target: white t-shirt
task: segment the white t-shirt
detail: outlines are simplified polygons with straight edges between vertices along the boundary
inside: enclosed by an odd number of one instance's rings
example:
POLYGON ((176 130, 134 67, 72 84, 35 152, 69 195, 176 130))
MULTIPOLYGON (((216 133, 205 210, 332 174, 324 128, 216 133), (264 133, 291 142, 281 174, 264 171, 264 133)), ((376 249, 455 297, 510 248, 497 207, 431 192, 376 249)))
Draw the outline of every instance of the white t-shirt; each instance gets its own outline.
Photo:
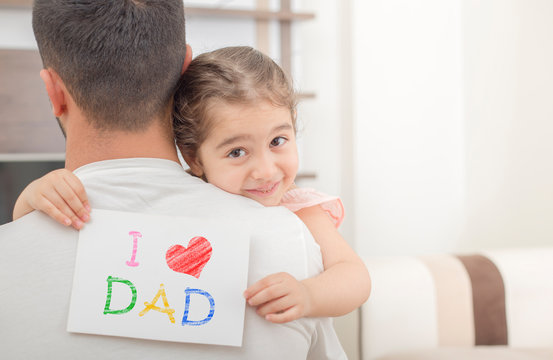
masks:
MULTIPOLYGON (((36 211, 18 220, 0 227, 0 333, 2 358, 11 359, 170 359, 342 359, 346 357, 328 318, 304 318, 285 324, 273 324, 258 316, 250 306, 246 308, 243 347, 235 347, 177 343, 115 337, 67 333, 66 326, 78 232, 60 225, 45 215, 36 211)), ((104 161, 86 165, 74 171, 85 186, 92 208, 159 214, 205 217, 221 216, 248 224, 251 228, 251 237, 248 285, 272 273, 285 271, 300 279, 314 276, 323 270, 320 249, 303 223, 284 207, 264 207, 252 200, 229 194, 186 173, 180 165, 170 160, 133 158, 104 161)))

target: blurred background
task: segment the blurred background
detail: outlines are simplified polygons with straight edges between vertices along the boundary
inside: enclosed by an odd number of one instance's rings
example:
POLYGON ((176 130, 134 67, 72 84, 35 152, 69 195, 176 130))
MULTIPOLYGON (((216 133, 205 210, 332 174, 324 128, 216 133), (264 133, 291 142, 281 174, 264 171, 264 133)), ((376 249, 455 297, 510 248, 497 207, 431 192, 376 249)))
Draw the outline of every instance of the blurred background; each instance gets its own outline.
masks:
MULTIPOLYGON (((361 256, 412 255, 445 252, 461 253, 501 247, 541 246, 553 244, 553 20, 553 0, 263 0, 187 1, 187 39, 195 54, 230 45, 251 45, 269 54, 291 73, 302 99, 299 106, 300 184, 342 197, 347 212, 341 233, 361 256)), ((52 115, 38 72, 41 66, 32 32, 30 0, 4 0, 0 2, 0 224, 10 220, 13 203, 25 184, 51 169, 63 166, 63 138, 52 115)), ((356 313, 336 320, 338 331, 351 359, 358 358, 356 313)))

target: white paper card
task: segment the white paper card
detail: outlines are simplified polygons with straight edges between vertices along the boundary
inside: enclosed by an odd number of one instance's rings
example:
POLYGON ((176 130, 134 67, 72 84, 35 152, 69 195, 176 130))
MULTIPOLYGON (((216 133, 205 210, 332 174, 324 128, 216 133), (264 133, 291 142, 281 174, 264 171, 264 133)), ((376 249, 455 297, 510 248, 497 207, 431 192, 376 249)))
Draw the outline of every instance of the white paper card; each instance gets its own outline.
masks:
POLYGON ((71 332, 87 333, 172 341, 241 346, 244 322, 245 304, 243 292, 246 288, 249 256, 249 235, 242 224, 231 223, 223 219, 206 219, 185 217, 160 216, 93 209, 92 220, 80 231, 67 329, 71 332))

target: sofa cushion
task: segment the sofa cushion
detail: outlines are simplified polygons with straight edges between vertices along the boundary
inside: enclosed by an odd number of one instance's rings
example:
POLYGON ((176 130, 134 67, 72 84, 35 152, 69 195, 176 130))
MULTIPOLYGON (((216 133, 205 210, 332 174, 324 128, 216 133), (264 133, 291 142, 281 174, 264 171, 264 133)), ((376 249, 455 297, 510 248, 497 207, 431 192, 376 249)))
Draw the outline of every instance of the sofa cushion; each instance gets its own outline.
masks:
POLYGON ((475 360, 549 360, 553 359, 553 349, 522 349, 512 348, 505 346, 481 346, 470 348, 439 348, 402 353, 395 355, 389 355, 377 358, 377 360, 468 360, 466 359, 475 360))

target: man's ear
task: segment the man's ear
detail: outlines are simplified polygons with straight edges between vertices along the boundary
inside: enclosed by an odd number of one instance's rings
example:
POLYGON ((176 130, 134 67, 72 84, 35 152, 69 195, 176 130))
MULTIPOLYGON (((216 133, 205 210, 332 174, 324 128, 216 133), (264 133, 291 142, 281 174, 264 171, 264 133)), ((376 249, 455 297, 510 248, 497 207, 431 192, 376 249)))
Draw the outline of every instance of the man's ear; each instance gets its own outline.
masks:
POLYGON ((184 73, 190 64, 190 63, 192 60, 192 51, 190 45, 186 44, 186 48, 185 57, 182 68, 181 73, 181 75, 184 74, 184 73))
POLYGON ((190 168, 191 173, 194 175, 201 178, 204 175, 203 168, 199 159, 183 152, 181 152, 182 155, 187 164, 190 168))
POLYGON ((52 110, 55 117, 60 117, 66 109, 66 91, 63 82, 59 76, 54 70, 50 69, 42 69, 40 72, 40 76, 45 84, 46 90, 52 106, 52 110))

